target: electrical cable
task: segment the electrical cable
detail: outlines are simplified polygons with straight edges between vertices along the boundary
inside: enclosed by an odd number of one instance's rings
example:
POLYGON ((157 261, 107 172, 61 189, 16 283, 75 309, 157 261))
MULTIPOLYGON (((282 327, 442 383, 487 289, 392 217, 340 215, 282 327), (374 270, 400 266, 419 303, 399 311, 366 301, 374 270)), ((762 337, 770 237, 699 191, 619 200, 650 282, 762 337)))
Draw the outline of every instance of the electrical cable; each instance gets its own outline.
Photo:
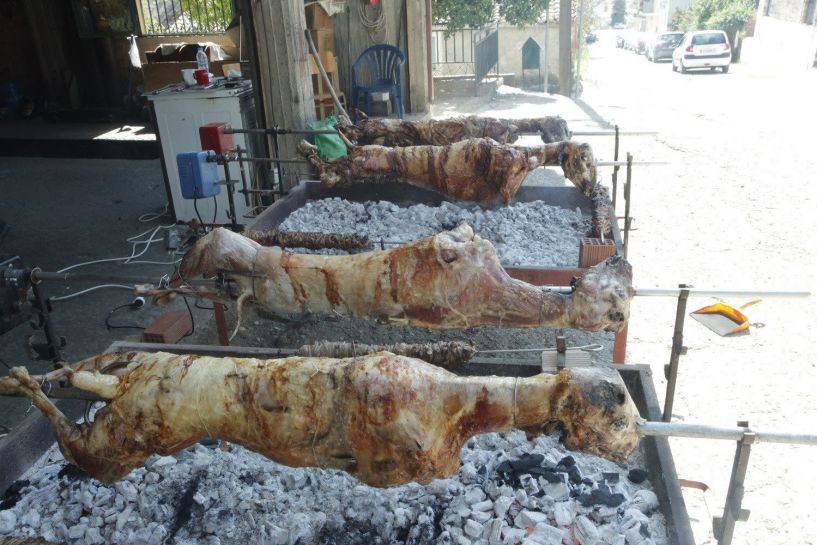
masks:
POLYGON ((134 286, 129 286, 121 284, 102 284, 104 285, 99 285, 76 292, 63 296, 54 297, 50 297, 48 301, 63 301, 71 299, 88 293, 100 289, 113 288, 117 288, 126 289, 132 291, 134 288, 134 286))
POLYGON ((0 364, 1 364, 6 367, 6 368, 10 370, 12 369, 10 365, 1 358, 0 359, 0 364))
POLYGON ((214 211, 212 224, 215 225, 218 212, 218 203, 216 197, 216 195, 213 195, 214 211))
POLYGON ((129 324, 111 324, 110 320, 114 313, 123 308, 131 308, 136 310, 144 306, 145 302, 144 298, 139 297, 130 302, 113 308, 109 312, 105 319, 105 325, 108 330, 117 329, 134 329, 145 330, 144 326, 129 324))
POLYGON ((160 213, 147 213, 142 215, 137 218, 140 223, 147 223, 169 214, 169 203, 166 203, 162 212, 160 213))
POLYGON ((197 204, 198 198, 194 198, 193 201, 194 209, 197 217, 200 223, 205 234, 207 233, 207 227, 205 223, 204 223, 201 215, 198 209, 197 204))
POLYGON ((188 311, 191 321, 191 328, 189 332, 182 337, 185 338, 191 336, 195 331, 195 321, 193 313, 191 308, 188 302, 187 297, 182 296, 188 311))
POLYGON ((69 266, 57 271, 58 273, 62 273, 83 266, 100 263, 109 262, 123 261, 127 263, 138 257, 140 257, 145 254, 153 243, 160 240, 155 238, 159 230, 172 228, 174 225, 159 226, 152 230, 149 230, 126 240, 133 245, 131 255, 126 257, 108 258, 79 263, 69 266), (135 240, 147 233, 151 232, 150 237, 146 240, 135 240), (136 247, 139 244, 144 244, 145 248, 137 254, 136 247))

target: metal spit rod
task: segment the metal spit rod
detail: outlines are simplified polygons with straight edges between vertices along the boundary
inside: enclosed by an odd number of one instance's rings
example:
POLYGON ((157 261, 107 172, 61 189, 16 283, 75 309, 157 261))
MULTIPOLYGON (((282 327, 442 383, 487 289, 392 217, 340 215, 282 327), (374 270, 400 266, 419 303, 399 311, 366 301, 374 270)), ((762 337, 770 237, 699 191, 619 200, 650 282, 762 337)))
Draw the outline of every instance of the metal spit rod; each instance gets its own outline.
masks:
POLYGON ((572 131, 572 135, 577 136, 613 136, 617 134, 622 135, 654 135, 661 134, 657 131, 623 131, 619 130, 618 132, 614 130, 600 130, 596 131, 572 131))
POLYGON ((659 422, 642 422, 637 425, 637 431, 639 435, 647 436, 680 437, 738 441, 742 439, 748 434, 754 434, 755 442, 761 442, 817 446, 817 435, 786 432, 767 432, 754 430, 748 427, 723 427, 698 424, 694 424, 659 422))
MULTIPOLYGON (((761 290, 725 290, 688 288, 689 296, 706 297, 728 297, 743 298, 756 297, 779 298, 790 298, 790 299, 811 297, 812 293, 808 291, 761 290)), ((659 297, 678 297, 683 288, 634 288, 636 296, 659 297)), ((569 286, 540 286, 545 290, 558 293, 563 293, 567 294, 572 293, 573 288, 569 286)))
POLYGON ((283 135, 289 134, 302 135, 338 134, 338 130, 328 129, 323 129, 319 130, 315 129, 284 129, 276 127, 272 127, 268 128, 258 128, 244 129, 224 128, 224 134, 260 134, 283 135))
POLYGON ((628 164, 645 166, 648 165, 667 165, 672 163, 665 161, 632 161, 630 164, 626 161, 596 161, 596 166, 614 166, 612 167, 620 166, 627 166, 628 164))

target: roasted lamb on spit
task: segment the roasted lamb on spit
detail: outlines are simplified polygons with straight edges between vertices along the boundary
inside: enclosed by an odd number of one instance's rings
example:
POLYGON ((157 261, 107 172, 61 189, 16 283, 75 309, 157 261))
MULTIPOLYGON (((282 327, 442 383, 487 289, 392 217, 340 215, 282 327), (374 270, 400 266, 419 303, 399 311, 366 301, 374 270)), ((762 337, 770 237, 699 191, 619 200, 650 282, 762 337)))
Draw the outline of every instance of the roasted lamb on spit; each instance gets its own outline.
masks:
POLYGON ((538 133, 545 144, 570 140, 571 134, 565 120, 558 116, 550 116, 541 118, 507 119, 473 116, 415 121, 387 118, 369 118, 358 111, 358 122, 352 125, 347 118, 341 118, 336 127, 349 140, 359 145, 368 145, 372 144, 390 147, 401 147, 427 145, 443 146, 460 141, 475 138, 490 138, 501 144, 515 142, 521 133, 538 133))
MULTIPOLYGON (((463 329, 483 325, 494 325, 519 328, 534 327, 572 328, 593 331, 617 331, 626 324, 633 295, 631 266, 622 257, 614 256, 590 269, 574 283, 574 291, 568 295, 557 293, 511 278, 501 265, 491 243, 475 235, 469 225, 463 224, 456 228, 388 250, 341 256, 289 253, 275 247, 263 247, 256 242, 223 228, 217 228, 199 240, 183 259, 172 289, 183 290, 185 280, 221 275, 238 288, 231 295, 238 298, 239 323, 243 304, 251 299, 275 315, 289 318, 311 314, 341 315, 437 329, 463 329)), ((140 287, 137 292, 163 302, 172 292, 140 287)), ((194 292, 218 300, 219 293, 194 292)))
POLYGON ((107 484, 124 476, 154 453, 170 455, 208 437, 234 442, 285 465, 342 469, 372 486, 390 486, 415 481, 423 483, 453 474, 459 469, 461 447, 473 434, 522 428, 530 434, 561 432, 565 446, 624 462, 636 446, 638 413, 618 373, 608 368, 565 369, 557 375, 541 374, 530 378, 461 377, 427 363, 386 352, 346 359, 295 357, 273 360, 133 352, 104 354, 50 373, 47 377, 31 377, 24 367, 13 368, 9 376, 0 379, 0 394, 21 394, 29 397, 51 422, 64 458, 107 484), (74 386, 111 401, 96 413, 93 423, 76 424, 61 413, 41 389, 39 380, 68 380, 74 386))
POLYGON ((319 157, 316 147, 303 140, 297 148, 316 170, 322 183, 327 187, 346 186, 356 183, 373 183, 401 179, 409 183, 438 190, 458 200, 486 203, 501 197, 506 204, 512 200, 529 171, 543 165, 561 165, 565 175, 584 193, 590 197, 596 184, 596 165, 590 145, 566 141, 535 146, 517 146, 499 143, 489 138, 474 138, 445 145, 430 145, 392 148, 374 145, 350 147, 348 155, 327 162, 319 157))

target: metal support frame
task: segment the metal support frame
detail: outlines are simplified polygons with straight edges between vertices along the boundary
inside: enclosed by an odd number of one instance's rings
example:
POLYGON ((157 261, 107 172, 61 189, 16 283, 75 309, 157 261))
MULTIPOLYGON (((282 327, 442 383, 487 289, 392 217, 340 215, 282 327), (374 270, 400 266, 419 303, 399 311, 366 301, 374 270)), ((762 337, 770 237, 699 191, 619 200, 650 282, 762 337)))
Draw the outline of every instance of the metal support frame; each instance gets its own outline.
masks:
MULTIPOLYGON (((756 438, 756 434, 747 430, 737 442, 735 455, 722 517, 713 517, 713 533, 719 545, 731 545, 736 521, 746 522, 751 512, 741 507, 745 491, 744 486, 752 446, 756 438)), ((748 428, 748 421, 739 421, 737 426, 748 428)))
POLYGON ((694 287, 684 284, 679 284, 680 291, 678 297, 672 345, 669 365, 665 365, 665 376, 668 381, 666 391, 662 420, 668 423, 671 419, 672 411, 677 380, 677 376, 680 357, 687 352, 687 348, 683 346, 683 334, 687 303, 690 293, 689 288, 694 287))
MULTIPOLYGON (((618 172, 620 167, 616 164, 613 169, 612 180, 612 202, 613 210, 615 210, 617 199, 617 190, 618 172)), ((620 134, 619 125, 614 125, 614 162, 618 162, 619 158, 620 134)))
POLYGON ((230 346, 229 337, 227 329, 224 305, 215 301, 213 304, 214 315, 219 342, 220 346, 230 346))
POLYGON ((631 200, 632 173, 633 157, 629 152, 627 153, 626 170, 626 179, 624 187, 625 210, 624 221, 623 250, 623 256, 626 260, 628 256, 628 246, 629 235, 633 218, 630 216, 631 200))

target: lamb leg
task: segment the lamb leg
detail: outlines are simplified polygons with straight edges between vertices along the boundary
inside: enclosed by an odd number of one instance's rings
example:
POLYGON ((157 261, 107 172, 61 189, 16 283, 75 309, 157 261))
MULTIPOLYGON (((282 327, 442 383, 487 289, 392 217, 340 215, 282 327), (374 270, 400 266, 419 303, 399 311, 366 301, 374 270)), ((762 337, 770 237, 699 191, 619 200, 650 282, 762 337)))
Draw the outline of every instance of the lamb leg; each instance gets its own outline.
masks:
POLYGON ((386 352, 346 359, 296 357, 272 360, 135 352, 124 354, 105 354, 84 362, 83 370, 70 373, 69 379, 76 387, 91 390, 111 399, 90 424, 73 424, 52 405, 23 367, 15 368, 10 377, 0 379, 0 387, 26 394, 49 417, 65 458, 107 484, 142 465, 150 454, 171 455, 208 436, 236 443, 281 463, 295 467, 312 466, 345 470, 370 486, 388 486, 451 476, 459 468, 461 447, 474 434, 493 431, 504 432, 516 427, 532 433, 560 431, 566 446, 604 456, 623 463, 637 444, 637 412, 618 373, 606 368, 567 369, 556 375, 540 375, 527 378, 461 377, 427 363, 386 352), (128 363, 115 377, 92 370, 106 368, 113 362, 128 363))

